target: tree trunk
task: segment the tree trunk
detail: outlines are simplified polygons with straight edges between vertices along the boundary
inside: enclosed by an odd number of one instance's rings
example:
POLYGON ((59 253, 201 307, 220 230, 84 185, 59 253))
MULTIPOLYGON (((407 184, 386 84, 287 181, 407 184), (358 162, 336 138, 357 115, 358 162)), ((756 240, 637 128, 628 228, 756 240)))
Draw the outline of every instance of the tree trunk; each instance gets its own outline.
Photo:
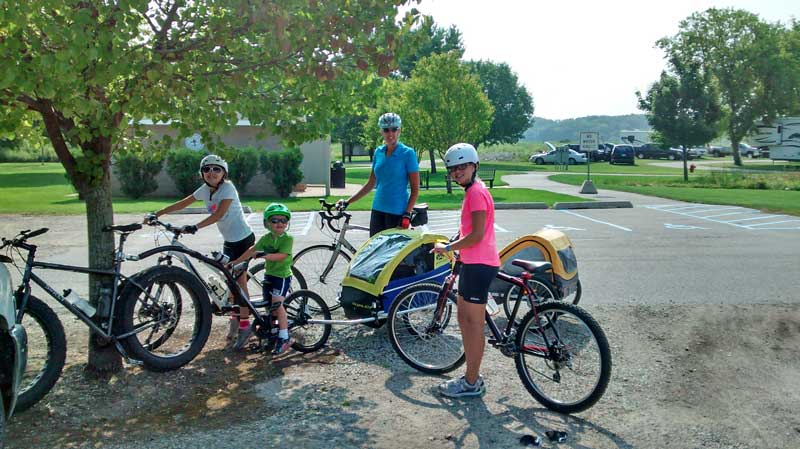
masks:
MULTIPOLYGON (((82 193, 85 199, 86 208, 89 251, 89 266, 95 268, 109 269, 113 266, 114 250, 114 234, 110 232, 103 232, 102 227, 113 224, 113 211, 109 165, 105 163, 103 168, 104 174, 100 185, 83 189, 82 193)), ((85 369, 87 373, 100 376, 119 371, 122 367, 121 358, 113 343, 104 339, 97 334, 91 333, 89 340, 89 348, 88 363, 85 369)), ((100 285, 111 286, 112 278, 109 276, 89 275, 90 303, 100 310, 100 285)))
POLYGON ((436 172, 436 167, 434 151, 432 148, 430 151, 429 149, 429 156, 431 167, 431 174, 435 174, 436 172))
POLYGON ((683 166, 683 170, 684 178, 685 181, 688 181, 688 177, 687 158, 687 149, 686 145, 682 145, 683 166))
POLYGON ((734 164, 738 166, 742 166, 741 156, 739 152, 739 142, 737 141, 733 141, 732 139, 731 143, 734 160, 734 164))

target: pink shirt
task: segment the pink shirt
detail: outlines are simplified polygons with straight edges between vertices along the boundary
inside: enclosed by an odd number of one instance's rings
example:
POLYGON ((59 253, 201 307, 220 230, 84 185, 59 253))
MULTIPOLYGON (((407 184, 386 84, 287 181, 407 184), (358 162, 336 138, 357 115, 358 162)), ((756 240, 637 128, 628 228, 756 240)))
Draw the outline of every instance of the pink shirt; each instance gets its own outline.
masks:
POLYGON ((460 238, 472 233, 472 211, 486 211, 486 220, 483 238, 480 242, 468 248, 460 248, 460 256, 463 263, 470 264, 481 264, 498 267, 501 265, 496 245, 494 226, 494 201, 483 181, 477 180, 466 190, 462 206, 459 232, 460 238))

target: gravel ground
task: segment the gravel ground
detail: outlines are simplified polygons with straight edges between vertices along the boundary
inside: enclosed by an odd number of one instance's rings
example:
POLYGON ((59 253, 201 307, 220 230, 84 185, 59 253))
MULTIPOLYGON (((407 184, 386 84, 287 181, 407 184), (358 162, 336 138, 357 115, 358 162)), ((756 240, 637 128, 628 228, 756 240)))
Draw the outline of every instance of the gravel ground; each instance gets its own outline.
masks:
POLYGON ((217 319, 207 348, 194 362, 178 372, 156 374, 130 367, 107 380, 86 379, 81 370, 86 356, 80 352, 84 340, 70 340, 70 364, 53 392, 31 409, 14 417, 8 425, 8 448, 95 447, 122 448, 249 447, 520 448, 519 438, 529 433, 544 438, 543 447, 604 448, 790 448, 800 442, 800 393, 797 387, 800 376, 800 307, 796 305, 586 306, 606 330, 613 354, 614 370, 607 394, 593 408, 569 417, 543 409, 523 388, 512 361, 489 347, 482 371, 489 389, 481 399, 445 400, 431 391, 442 378, 421 374, 406 366, 392 350, 384 328, 376 330, 361 326, 335 328, 329 347, 310 355, 291 354, 275 361, 261 354, 238 355, 223 348, 224 320, 217 319), (547 442, 544 433, 551 429, 568 431, 568 441, 558 444, 547 442))

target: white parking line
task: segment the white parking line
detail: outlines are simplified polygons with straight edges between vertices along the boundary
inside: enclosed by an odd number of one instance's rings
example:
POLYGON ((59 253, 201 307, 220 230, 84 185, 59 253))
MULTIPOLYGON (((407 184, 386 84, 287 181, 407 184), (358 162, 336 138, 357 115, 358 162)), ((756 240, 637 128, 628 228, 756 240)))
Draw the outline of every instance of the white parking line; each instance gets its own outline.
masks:
POLYGON ((740 211, 706 216, 698 214, 702 211, 692 210, 686 211, 684 206, 673 207, 675 205, 649 205, 643 207, 707 221, 715 223, 728 225, 744 229, 755 230, 791 230, 800 229, 800 226, 796 227, 764 227, 764 226, 788 223, 800 222, 800 219, 795 219, 789 216, 783 215, 764 215, 758 210, 739 207, 730 209, 737 209, 740 211), (761 223, 743 223, 753 221, 770 219, 779 217, 792 218, 787 220, 783 220, 761 223), (713 217, 733 216, 735 215, 746 215, 746 218, 740 218, 724 220, 713 219, 713 217), (752 215, 760 214, 756 216, 752 215))
POLYGON ((729 220, 728 223, 756 220, 764 219, 777 217, 781 217, 783 215, 762 215, 764 216, 759 216, 750 218, 738 219, 733 220, 729 220))
POLYGON ((606 222, 589 217, 573 212, 569 210, 563 210, 562 208, 561 212, 589 220, 590 221, 598 223, 607 225, 624 231, 631 232, 633 230, 621 226, 606 222))
POLYGON ((316 213, 309 213, 308 216, 306 223, 299 235, 307 235, 310 230, 312 225, 313 225, 315 216, 316 216, 316 213))

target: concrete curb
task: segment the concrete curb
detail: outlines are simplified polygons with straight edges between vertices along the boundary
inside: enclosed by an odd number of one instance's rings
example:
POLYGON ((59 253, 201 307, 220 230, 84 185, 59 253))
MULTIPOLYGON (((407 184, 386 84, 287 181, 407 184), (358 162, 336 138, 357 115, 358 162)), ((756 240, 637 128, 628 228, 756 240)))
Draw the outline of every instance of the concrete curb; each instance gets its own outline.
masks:
POLYGON ((543 202, 531 202, 527 203, 495 203, 495 210, 504 209, 547 209, 548 205, 543 202))
POLYGON ((553 205, 553 209, 559 210, 568 209, 597 209, 620 208, 632 208, 633 206, 630 201, 602 201, 600 202, 558 202, 553 205))

